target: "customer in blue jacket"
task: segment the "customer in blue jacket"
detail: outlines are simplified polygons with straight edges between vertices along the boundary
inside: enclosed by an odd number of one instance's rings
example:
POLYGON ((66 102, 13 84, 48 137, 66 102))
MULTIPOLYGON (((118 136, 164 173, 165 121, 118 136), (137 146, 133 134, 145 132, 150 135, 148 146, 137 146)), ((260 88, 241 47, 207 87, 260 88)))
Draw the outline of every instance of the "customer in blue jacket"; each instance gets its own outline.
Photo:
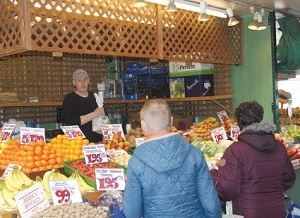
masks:
POLYGON ((195 218, 217 218, 222 217, 221 206, 204 157, 201 151, 192 145, 178 134, 170 132, 172 121, 171 111, 166 101, 159 99, 154 99, 146 102, 143 107, 140 113, 141 121, 141 126, 145 136, 145 142, 135 149, 134 154, 129 162, 128 169, 128 179, 126 185, 123 203, 123 211, 127 218, 153 218, 157 217, 162 218, 166 217, 195 218))

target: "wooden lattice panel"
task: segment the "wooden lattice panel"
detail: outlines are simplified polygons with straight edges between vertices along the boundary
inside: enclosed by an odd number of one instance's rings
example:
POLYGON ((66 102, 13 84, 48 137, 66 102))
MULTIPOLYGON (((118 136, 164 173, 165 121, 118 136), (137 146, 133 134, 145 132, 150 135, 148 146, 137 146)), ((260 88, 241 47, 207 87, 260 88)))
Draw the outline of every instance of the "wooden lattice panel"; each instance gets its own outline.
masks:
POLYGON ((110 55, 140 56, 147 57, 157 57, 157 44, 156 40, 157 32, 156 24, 157 8, 153 5, 149 7, 136 9, 131 6, 132 1, 124 0, 105 0, 81 1, 61 0, 51 1, 27 0, 30 4, 31 44, 33 50, 43 50, 82 53, 110 55))
POLYGON ((0 48, 1 54, 8 54, 20 52, 25 50, 25 38, 24 17, 23 2, 19 0, 1 0, 0 3, 1 12, 0 21, 0 48))
POLYGON ((217 63, 224 64, 241 63, 241 24, 234 27, 228 27, 227 25, 228 19, 213 17, 207 22, 201 22, 197 21, 199 14, 194 12, 189 12, 181 10, 176 13, 164 13, 163 20, 163 39, 164 57, 170 60, 181 60, 205 63, 217 63))

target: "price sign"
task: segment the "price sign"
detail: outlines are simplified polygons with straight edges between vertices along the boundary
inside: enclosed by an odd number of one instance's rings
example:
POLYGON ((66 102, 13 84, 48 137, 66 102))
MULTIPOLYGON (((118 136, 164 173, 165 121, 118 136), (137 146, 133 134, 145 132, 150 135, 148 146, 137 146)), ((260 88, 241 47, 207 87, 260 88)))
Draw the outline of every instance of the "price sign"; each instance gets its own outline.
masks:
POLYGON ((143 137, 139 137, 141 138, 135 138, 136 146, 136 147, 143 143, 145 138, 143 137))
POLYGON ((113 135, 118 134, 119 134, 124 138, 125 138, 124 133, 122 127, 122 125, 120 124, 102 124, 101 127, 102 133, 105 140, 112 140, 113 136, 113 135))
POLYGON ((77 181, 76 179, 72 180, 53 181, 49 181, 50 190, 54 205, 58 205, 66 203, 78 203, 82 202, 82 199, 77 181))
POLYGON ((125 189, 125 185, 124 170, 122 169, 105 169, 97 168, 95 169, 96 179, 96 184, 97 190, 123 190, 125 189))
POLYGON ((107 155, 105 149, 105 145, 103 144, 95 144, 97 145, 83 146, 83 150, 85 159, 85 163, 88 164, 95 164, 99 163, 108 162, 107 155))
POLYGON ((227 136, 226 132, 224 127, 219 127, 219 128, 212 130, 211 133, 213 140, 213 141, 218 143, 224 140, 227 140, 228 139, 227 136))
POLYGON ((219 111, 221 112, 217 112, 217 114, 221 122, 224 123, 226 119, 227 120, 229 118, 226 112, 227 111, 219 111))
POLYGON ((22 166, 21 165, 13 164, 9 163, 11 164, 8 164, 8 165, 4 172, 2 176, 3 179, 5 179, 7 175, 11 172, 14 167, 17 166, 21 171, 22 166))
POLYGON ((43 128, 34 128, 24 127, 20 127, 20 134, 21 144, 29 144, 31 142, 35 142, 39 140, 46 142, 45 141, 45 129, 43 128))
POLYGON ((73 139, 77 137, 78 136, 83 136, 81 137, 86 138, 82 131, 81 130, 78 125, 73 125, 75 126, 62 126, 60 127, 68 139, 73 139))
POLYGON ((0 139, 2 142, 6 142, 9 138, 11 135, 14 129, 16 124, 11 124, 5 123, 7 124, 3 124, 2 129, 0 132, 0 139))
POLYGON ((46 198, 44 191, 40 182, 35 184, 27 189, 18 193, 15 197, 16 204, 20 213, 21 217, 32 217, 37 213, 42 211, 49 207, 50 205, 46 198))
POLYGON ((240 130, 239 126, 231 125, 231 127, 230 136, 235 140, 237 140, 239 133, 240 135, 240 130))

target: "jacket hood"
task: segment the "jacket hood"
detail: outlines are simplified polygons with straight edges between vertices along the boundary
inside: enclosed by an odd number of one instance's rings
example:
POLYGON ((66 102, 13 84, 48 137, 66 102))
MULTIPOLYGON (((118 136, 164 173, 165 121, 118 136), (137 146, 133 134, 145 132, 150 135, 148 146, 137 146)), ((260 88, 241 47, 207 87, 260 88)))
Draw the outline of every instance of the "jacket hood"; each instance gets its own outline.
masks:
POLYGON ((185 159, 189 151, 191 145, 177 133, 172 133, 167 135, 157 138, 149 140, 143 143, 135 149, 134 156, 156 171, 160 173, 161 172, 172 170, 180 167, 185 159))
POLYGON ((258 150, 262 152, 268 153, 272 153, 275 149, 275 140, 276 140, 273 134, 276 128, 274 124, 270 123, 254 123, 244 128, 238 138, 239 141, 242 141, 250 145, 258 150))

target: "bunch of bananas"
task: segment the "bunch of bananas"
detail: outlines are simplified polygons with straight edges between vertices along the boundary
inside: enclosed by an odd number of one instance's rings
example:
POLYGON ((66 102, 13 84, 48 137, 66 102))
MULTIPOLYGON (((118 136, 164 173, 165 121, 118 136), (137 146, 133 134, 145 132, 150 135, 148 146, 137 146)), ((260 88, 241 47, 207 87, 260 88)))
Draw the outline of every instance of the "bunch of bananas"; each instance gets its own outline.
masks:
POLYGON ((95 191, 95 188, 87 184, 83 178, 81 177, 79 173, 75 171, 76 172, 73 172, 69 178, 70 179, 76 179, 78 184, 81 195, 82 195, 87 192, 91 191, 95 191))
POLYGON ((13 167, 12 171, 6 176, 5 180, 1 180, 0 183, 0 210, 12 209, 16 208, 16 204, 14 199, 15 195, 19 193, 19 192, 28 188, 34 184, 34 181, 32 180, 24 173, 17 167, 13 167))

